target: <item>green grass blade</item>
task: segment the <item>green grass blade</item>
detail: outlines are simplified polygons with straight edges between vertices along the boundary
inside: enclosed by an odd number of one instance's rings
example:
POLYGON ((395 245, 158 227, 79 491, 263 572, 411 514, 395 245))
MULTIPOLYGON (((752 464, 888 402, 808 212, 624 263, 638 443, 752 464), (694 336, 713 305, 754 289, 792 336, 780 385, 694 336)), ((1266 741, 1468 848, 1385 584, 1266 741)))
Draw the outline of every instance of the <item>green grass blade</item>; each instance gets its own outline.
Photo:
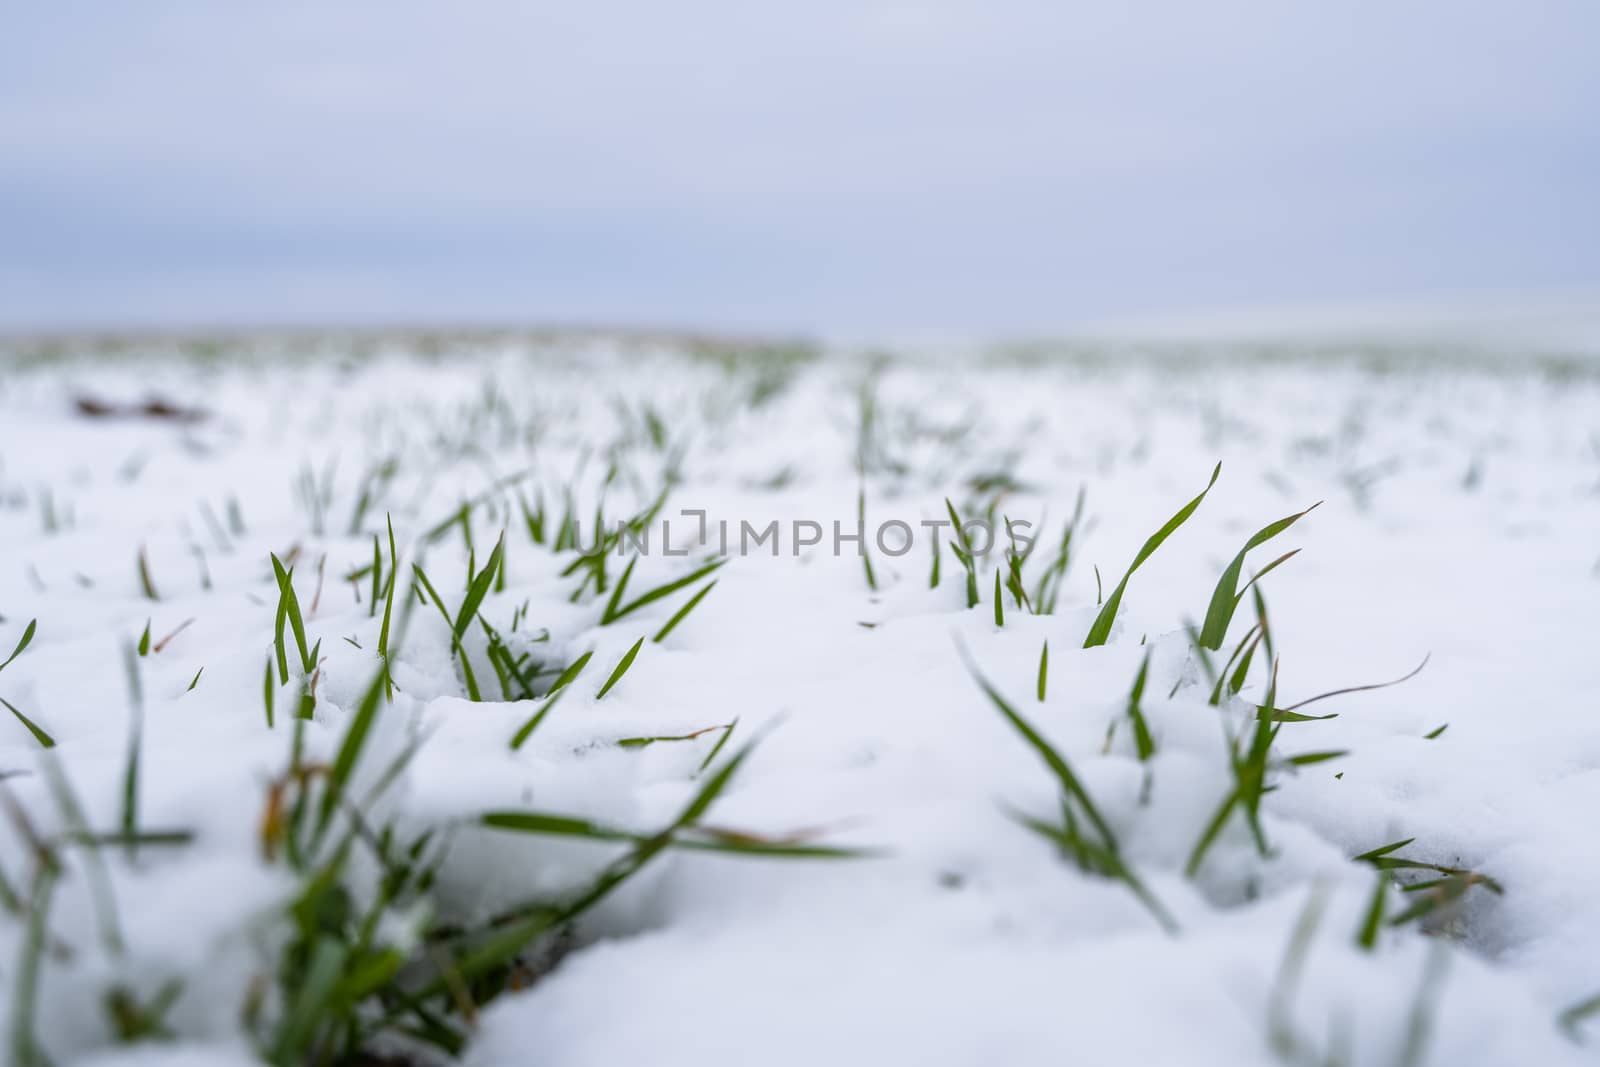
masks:
MULTIPOLYGON (((590 888, 574 900, 558 908, 540 904, 514 913, 507 922, 455 961, 454 970, 466 981, 502 966, 520 954, 532 940, 553 927, 582 913, 645 866, 651 859, 674 843, 674 834, 699 819, 731 780, 734 773, 753 747, 753 741, 721 767, 703 786, 667 830, 647 837, 635 836, 633 849, 605 870, 590 888)), ((445 979, 441 977, 428 985, 423 992, 430 995, 445 989, 445 979)))
POLYGON ((1181 509, 1146 541, 1109 597, 1106 598, 1087 635, 1084 644, 1085 648, 1103 645, 1108 638, 1126 587, 1134 572, 1159 548, 1162 543, 1186 521, 1200 505, 1220 475, 1220 461, 1215 467, 1205 489, 1181 509))
POLYGON ((286 646, 287 602, 280 583, 278 604, 275 612, 274 635, 274 649, 280 684, 288 684, 288 666, 286 646))
POLYGON ((276 686, 274 684, 273 661, 269 655, 266 664, 263 685, 263 695, 266 723, 268 728, 272 729, 274 725, 275 699, 276 686))
MULTIPOLYGON (((1281 723, 1266 721, 1257 717, 1248 750, 1243 758, 1234 758, 1232 762, 1236 780, 1239 803, 1260 855, 1264 858, 1269 855, 1269 849, 1260 820, 1260 802, 1267 790, 1267 779, 1271 747, 1282 727, 1281 723)), ((1278 664, 1274 661, 1266 695, 1266 705, 1274 706, 1277 687, 1278 664)))
POLYGON ((1021 825, 1050 841, 1083 869, 1123 882, 1168 934, 1175 934, 1180 930, 1176 920, 1124 862, 1113 847, 1089 841, 1078 833, 1069 809, 1063 808, 1069 819, 1065 826, 1055 826, 1019 812, 1007 811, 1010 816, 1021 825))
POLYGON ((369 619, 376 614, 378 601, 382 595, 382 562, 380 541, 378 535, 373 534, 373 555, 371 567, 371 583, 368 606, 369 619))
POLYGON ((713 746, 701 763, 696 773, 701 775, 712 764, 728 742, 737 726, 740 720, 736 717, 724 730, 721 736, 713 746))
MULTIPOLYGON (((1268 524, 1253 535, 1225 569, 1216 586, 1202 626, 1200 644, 1214 651, 1220 650, 1228 627, 1239 600, 1238 583, 1247 553, 1284 532, 1320 505, 1320 501, 1300 512, 1268 524)), ((1272 566, 1282 561, 1285 557, 1280 557, 1272 566)))
POLYGON ((707 779, 690 803, 682 811, 674 824, 674 829, 694 824, 709 808, 730 783, 742 764, 753 752, 760 739, 756 737, 749 741, 707 779))
POLYGON ((388 647, 395 592, 398 575, 398 561, 392 522, 392 517, 386 515, 390 556, 390 564, 384 610, 378 641, 377 651, 384 668, 386 696, 392 700, 392 676, 388 647))
POLYGON ((459 638, 454 632, 454 623, 440 596, 420 566, 413 563, 413 574, 428 599, 435 605, 447 627, 451 628, 451 641, 452 653, 461 666, 464 684, 466 688, 468 697, 472 702, 479 702, 482 698, 469 659, 459 638))
POLYGON ((1064 792, 1078 802, 1108 848, 1112 848, 1115 837, 1067 761, 1025 718, 1021 716, 968 659, 967 668, 990 702, 1011 724, 1054 774, 1064 792))
POLYGON ((590 661, 593 654, 592 650, 585 653, 562 671, 550 688, 549 693, 553 693, 565 687, 581 673, 590 661))
POLYGON ((1379 871, 1375 882, 1375 886, 1356 939, 1357 945, 1364 950, 1370 952, 1375 949, 1385 914, 1389 884, 1389 879, 1379 871))
POLYGON ((1274 982, 1268 1005, 1268 1034, 1271 1045, 1280 1060, 1287 1063, 1295 1061, 1299 1042, 1296 1037, 1292 1014, 1292 1005, 1299 987, 1326 901, 1326 887, 1318 883, 1313 888, 1305 906, 1293 929, 1274 982))
POLYGON ((1280 723, 1291 723, 1321 721, 1329 720, 1338 717, 1337 713, 1332 713, 1321 715, 1309 715, 1283 709, 1269 707, 1265 705, 1256 705, 1256 720, 1280 723))
POLYGON ((679 850, 713 852, 767 858, 820 859, 858 859, 872 857, 881 854, 875 850, 837 846, 819 845, 779 838, 773 839, 746 833, 702 828, 693 832, 707 836, 690 836, 673 838, 672 847, 679 850))
POLYGON ((48 749, 54 747, 56 743, 52 736, 41 728, 16 707, 4 698, 0 698, 0 705, 4 705, 31 734, 42 747, 48 749))
MULTIPOLYGON (((511 750, 516 751, 530 738, 567 690, 563 686, 553 689, 543 700, 538 709, 514 735, 509 744, 511 750)), ((579 666, 587 661, 589 654, 585 654, 579 662, 579 666)))
POLYGON ((1254 574, 1240 589, 1235 598, 1236 602, 1242 601, 1244 594, 1251 589, 1275 569, 1298 555, 1301 550, 1297 548, 1283 554, 1270 562, 1254 574))
MULTIPOLYGON (((122 955, 125 947, 117 912, 112 884, 100 847, 102 843, 91 831, 86 815, 58 760, 50 756, 41 761, 49 789, 72 839, 88 846, 88 854, 85 869, 98 925, 105 949, 113 957, 122 955)), ((119 838, 123 835, 106 835, 119 838)), ((125 847, 131 844, 123 840, 125 847)))
POLYGON ((1138 758, 1142 762, 1149 760, 1156 751, 1155 743, 1141 708, 1141 701, 1147 678, 1151 652, 1147 649, 1133 683, 1127 703, 1127 713, 1132 725, 1138 758))
POLYGON ((301 611, 292 583, 292 570, 286 570, 281 562, 275 554, 269 554, 280 589, 282 609, 295 638, 297 650, 305 673, 310 674, 312 667, 301 611))
POLYGON ((355 767, 368 740, 372 726, 383 703, 383 674, 381 670, 366 690, 347 728, 339 749, 327 776, 317 826, 316 839, 320 840, 330 821, 336 807, 343 796, 355 767))
POLYGON ((676 612, 653 638, 653 643, 661 643, 694 609, 711 591, 716 585, 718 580, 713 580, 701 589, 676 612))
MULTIPOLYGON (((1249 674, 1255 651, 1263 639, 1262 632, 1259 628, 1251 628, 1254 635, 1249 644, 1244 646, 1243 654, 1239 659, 1237 666, 1228 678, 1227 684, 1230 694, 1237 694, 1242 690, 1249 674)), ((1213 705, 1220 703, 1220 693, 1213 693, 1213 705)))
MULTIPOLYGON (((1429 652, 1418 665, 1405 675, 1389 681, 1347 687, 1326 692, 1277 710, 1280 714, 1290 714, 1307 705, 1334 697, 1387 688, 1399 685, 1413 678, 1426 667, 1431 657, 1429 652)), ((1334 716, 1309 716, 1306 718, 1329 718, 1334 716)), ((1273 705, 1269 699, 1268 706, 1273 705)))
POLYGON ((864 572, 869 589, 876 591, 878 586, 873 567, 867 541, 865 514, 865 490, 863 485, 858 491, 858 530, 862 539, 860 543, 864 572))
POLYGON ((50 1061, 38 1043, 36 1035, 36 1018, 41 969, 49 938, 48 923, 49 911, 60 870, 53 862, 42 865, 36 878, 28 911, 28 918, 17 964, 12 977, 13 997, 10 1030, 11 1062, 18 1067, 47 1067, 50 1061))
POLYGON ((349 953, 349 947, 330 935, 321 935, 310 950, 311 954, 286 1015, 280 1026, 272 1060, 276 1063, 309 1062, 318 1026, 326 1016, 327 1002, 345 968, 349 953))
POLYGON ((1185 868, 1185 877, 1194 878, 1202 865, 1205 856, 1221 832, 1239 799, 1237 789, 1229 793, 1206 826, 1191 853, 1185 868))
MULTIPOLYGON (((461 982, 470 982, 513 961, 533 940, 565 919, 567 914, 560 909, 546 907, 537 909, 525 917, 500 927, 454 961, 453 969, 461 982)), ((448 986, 442 977, 422 989, 423 995, 432 995, 442 991, 448 986)), ((627 875, 621 875, 604 887, 607 891, 627 875)))
POLYGON ((1349 750, 1328 750, 1301 754, 1288 757, 1286 762, 1293 766, 1300 767, 1309 766, 1342 758, 1349 755, 1349 750))
MULTIPOLYGON (((602 612, 602 625, 609 623, 612 619, 617 617, 624 593, 640 556, 636 555, 631 558, 620 575, 611 596, 602 612)), ((580 558, 571 570, 583 562, 580 558)))
POLYGON ((470 584, 453 626, 453 633, 458 642, 463 637, 470 623, 493 584, 504 552, 504 534, 503 531, 490 557, 483 569, 476 574, 470 584))
POLYGON ((491 811, 480 815, 479 822, 485 827, 519 833, 578 837, 590 840, 609 842, 623 841, 636 842, 647 839, 649 835, 643 835, 607 826, 584 818, 528 811, 491 811))
POLYGON ((1441 988, 1451 957, 1447 948, 1435 939, 1425 960, 1423 974, 1407 1018, 1406 1037, 1399 1056, 1396 1061, 1397 1067, 1421 1067, 1436 1024, 1437 1005, 1441 992, 1441 988))
POLYGON ((128 839, 127 853, 130 860, 135 859, 137 851, 139 783, 142 745, 143 707, 142 687, 139 675, 138 659, 132 646, 124 644, 124 661, 129 683, 130 703, 129 731, 122 789, 121 831, 128 839))
POLYGON ((1354 862, 1373 862, 1413 843, 1417 839, 1413 837, 1401 840, 1373 849, 1353 857, 1354 862))
POLYGON ((161 599, 154 585, 145 548, 140 546, 137 556, 137 571, 141 589, 145 597, 153 602, 161 599))
POLYGON ((1570 1034, 1576 1034, 1581 1023, 1590 1017, 1600 1013, 1600 993, 1573 1004, 1564 1010, 1558 1018, 1559 1025, 1570 1034))
POLYGON ((660 599, 665 597, 715 571, 728 562, 728 557, 720 557, 695 569, 689 573, 653 589, 626 605, 602 617, 602 625, 608 625, 660 599))
POLYGON ((714 731, 720 731, 723 739, 731 728, 731 722, 704 727, 682 735, 661 735, 628 737, 619 739, 614 743, 623 748, 642 748, 659 743, 670 743, 694 741, 714 731))
POLYGON ((967 608, 975 607, 980 601, 978 590, 974 557, 959 516, 951 501, 946 497, 945 503, 953 528, 953 540, 951 546, 953 552, 961 563, 965 572, 966 580, 967 608))
POLYGON ((641 637, 634 644, 622 657, 610 676, 596 695, 596 699, 604 698, 607 694, 621 679, 631 666, 646 638, 641 637))
POLYGON ((17 658, 27 648, 34 638, 36 631, 37 619, 31 619, 25 628, 21 637, 12 652, 4 662, 0 662, 0 670, 2 670, 17 658))

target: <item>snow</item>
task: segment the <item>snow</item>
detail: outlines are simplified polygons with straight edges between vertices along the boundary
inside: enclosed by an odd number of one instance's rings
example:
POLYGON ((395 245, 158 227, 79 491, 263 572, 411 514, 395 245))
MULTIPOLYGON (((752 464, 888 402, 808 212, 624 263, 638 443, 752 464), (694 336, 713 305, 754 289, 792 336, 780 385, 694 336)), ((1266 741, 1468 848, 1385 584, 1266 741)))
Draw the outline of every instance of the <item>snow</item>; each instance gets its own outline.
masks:
MULTIPOLYGON (((469 1064, 743 1063, 1593 1063, 1600 1025, 1564 1032, 1557 1016, 1600 990, 1600 845, 1588 818, 1600 805, 1600 659, 1592 651, 1600 590, 1600 379, 1577 360, 1408 358, 1407 349, 1267 359, 1087 359, 903 353, 883 366, 846 351, 792 364, 769 354, 722 361, 662 341, 491 341, 432 354, 403 339, 332 353, 265 345, 206 360, 162 347, 12 365, 0 377, 0 655, 38 618, 37 638, 0 676, 0 693, 58 741, 53 751, 97 830, 118 827, 131 717, 123 646, 194 622, 138 664, 144 697, 138 825, 192 831, 188 845, 102 848, 125 950, 107 948, 87 849, 70 850, 48 925, 72 956, 45 954, 33 1030, 56 1063, 252 1063, 262 1047, 240 1017, 251 990, 273 975, 298 877, 260 852, 267 789, 287 764, 297 679, 278 689, 274 730, 261 703, 278 596, 267 555, 299 549, 294 585, 323 662, 306 758, 330 762, 375 671, 379 621, 345 573, 368 564, 385 516, 454 610, 469 567, 460 531, 424 535, 500 481, 473 515, 477 564, 506 528, 506 583, 482 613, 505 630, 524 603, 528 649, 556 668, 592 649, 593 661, 520 750, 507 744, 538 703, 466 699, 446 624, 430 606, 410 612, 391 670, 397 689, 356 769, 358 796, 413 742, 417 753, 366 820, 449 838, 429 904, 441 923, 476 924, 523 902, 579 893, 625 846, 492 830, 475 822, 482 811, 538 809, 648 832, 666 825, 697 790, 719 729, 692 740, 619 748, 620 738, 678 736, 739 721, 719 760, 760 739, 707 823, 867 851, 857 859, 758 858, 670 849, 546 946, 549 972, 482 1011, 463 1056, 469 1064), (675 542, 696 524, 679 510, 786 531, 779 548, 732 556, 708 597, 599 700, 595 693, 627 650, 675 615, 689 589, 601 626, 605 596, 573 599, 572 555, 532 544, 512 501, 573 486, 587 517, 614 457, 608 516, 640 509, 681 457, 667 509, 675 542), (1247 575, 1292 547, 1304 550, 1262 581, 1280 661, 1278 705, 1423 669, 1403 685, 1340 696, 1306 709, 1339 717, 1283 726, 1275 752, 1349 751, 1341 760, 1276 770, 1262 808, 1267 857, 1235 814, 1192 879, 1184 867, 1231 783, 1224 730, 1243 731, 1267 684, 1260 659, 1243 696, 1216 708, 1184 627, 1201 619, 1220 571, 1254 530, 1320 500, 1323 505, 1248 558, 1247 575), (1084 488, 1087 516, 1057 612, 992 614, 993 554, 978 574, 983 603, 967 609, 958 562, 946 551, 935 590, 922 522, 973 499, 972 479, 1003 470, 1019 485, 1000 509, 1040 531, 1032 583, 1084 488), (1057 780, 981 691, 966 658, 1069 759, 1139 877, 1177 923, 1169 934, 1124 884, 1084 873, 1013 817, 1058 818, 1057 780), (1443 919, 1385 930, 1370 953, 1355 943, 1377 876, 1352 856, 1407 837, 1406 857, 1490 875, 1504 895, 1476 886, 1443 919), (1132 576, 1111 642, 1085 650, 1099 571, 1109 591, 1148 535, 1200 490, 1218 460, 1223 474, 1193 517, 1132 576), (868 523, 906 520, 920 537, 903 558, 873 548, 874 591, 852 546, 791 547, 795 519, 853 528, 862 486, 868 523), (171 977, 183 980, 163 1044, 117 1045, 102 999, 117 984, 149 996, 171 977), (74 397, 162 397, 208 410, 205 421, 81 417, 74 397), (1157 751, 1141 764, 1124 709, 1145 652, 1152 663, 1143 703, 1157 751), (397 473, 348 534, 365 472, 392 456, 397 473), (861 388, 875 381, 875 449, 858 475, 861 388), (305 470, 333 487, 320 525, 298 489, 305 470), (1049 642, 1048 696, 1034 694, 1042 643, 1049 642), (145 597, 135 563, 142 548, 159 601, 145 597), (1283 963, 1313 913, 1303 965, 1283 963), (645 410, 657 413, 670 440, 652 444, 645 410)), ((41 836, 65 828, 33 737, 2 713, 3 785, 41 836)), ((35 859, 12 818, 0 819, 0 871, 26 898, 35 859)), ((17 1004, 25 922, 0 912, 0 994, 17 1004)), ((636 564, 634 595, 695 565, 655 550, 636 564)), ((486 697, 499 697, 479 633, 465 638, 486 697)), ((381 937, 405 945, 428 915, 390 915, 381 937)), ((1226 649, 1255 619, 1247 596, 1226 649)))

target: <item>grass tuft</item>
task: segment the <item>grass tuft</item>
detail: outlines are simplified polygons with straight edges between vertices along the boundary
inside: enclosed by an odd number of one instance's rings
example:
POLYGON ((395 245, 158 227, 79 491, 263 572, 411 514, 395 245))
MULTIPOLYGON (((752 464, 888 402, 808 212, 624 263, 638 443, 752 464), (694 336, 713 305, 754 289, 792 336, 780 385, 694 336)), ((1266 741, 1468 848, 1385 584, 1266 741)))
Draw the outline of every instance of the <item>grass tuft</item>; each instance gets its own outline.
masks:
MULTIPOLYGON (((1269 850, 1259 819, 1260 802, 1269 788, 1267 779, 1272 745, 1283 724, 1268 717, 1257 716, 1252 722, 1249 745, 1241 753, 1237 738, 1228 735, 1226 750, 1234 785, 1221 803, 1194 846, 1185 869, 1186 876, 1193 878, 1197 875, 1208 852, 1235 810, 1242 811, 1259 854, 1266 858, 1269 850)), ((1267 693, 1267 706, 1271 706, 1277 685, 1277 667, 1275 663, 1267 693)))
POLYGON ((1394 871, 1422 871, 1440 876, 1406 884, 1397 883, 1413 902, 1399 914, 1388 920, 1389 926, 1401 926, 1431 917, 1459 901, 1476 885, 1498 896, 1504 894, 1504 887, 1490 876, 1466 868, 1435 864, 1395 854, 1415 841, 1413 837, 1385 845, 1354 857, 1355 861, 1368 863, 1391 879, 1394 871))
POLYGON ((988 699, 1053 773, 1060 788, 1062 823, 1058 825, 1013 811, 1013 816, 1019 823, 1055 844, 1065 856, 1074 859, 1081 870, 1124 883, 1168 933, 1175 933, 1178 927, 1171 915, 1146 887, 1122 857, 1116 837, 1069 763, 999 692, 979 671, 963 647, 961 651, 969 672, 988 699), (1087 821, 1093 833, 1085 833, 1079 819, 1087 821))

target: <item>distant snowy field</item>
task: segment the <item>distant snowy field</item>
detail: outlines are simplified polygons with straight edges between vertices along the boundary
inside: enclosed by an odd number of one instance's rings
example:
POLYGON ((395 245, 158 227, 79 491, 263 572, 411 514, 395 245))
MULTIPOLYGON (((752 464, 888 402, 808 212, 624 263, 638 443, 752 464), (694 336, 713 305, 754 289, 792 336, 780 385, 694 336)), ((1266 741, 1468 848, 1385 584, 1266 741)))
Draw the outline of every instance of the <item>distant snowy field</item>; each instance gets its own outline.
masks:
POLYGON ((0 365, 0 659, 34 630, 0 675, 0 1016, 13 1063, 324 1063, 619 1064, 1565 1064, 1600 1060, 1600 867, 1600 363, 1442 344, 1301 344, 890 356, 550 338, 437 346, 406 342, 74 353, 0 365), (1220 576, 1254 532, 1320 501, 1319 507, 1247 554, 1238 584, 1295 548, 1260 584, 1269 640, 1247 590, 1216 653, 1195 646, 1220 576), (560 528, 573 515, 580 543, 657 503, 644 553, 615 597, 633 542, 586 563, 560 528), (1108 641, 1083 646, 1144 542, 1201 492, 1220 461, 1215 487, 1128 580, 1108 641), (964 521, 991 515, 999 542, 966 573, 950 542, 947 500, 964 521), (1035 534, 1012 589, 1005 518, 1035 534), (739 553, 736 531, 777 521, 780 540, 739 553), (893 519, 915 532, 909 552, 872 542, 893 519), (1415 678, 1286 710, 1320 693, 1398 679, 1428 659, 1415 678), (832 539, 865 521, 867 554, 832 539), (293 568, 289 607, 270 555, 293 568))

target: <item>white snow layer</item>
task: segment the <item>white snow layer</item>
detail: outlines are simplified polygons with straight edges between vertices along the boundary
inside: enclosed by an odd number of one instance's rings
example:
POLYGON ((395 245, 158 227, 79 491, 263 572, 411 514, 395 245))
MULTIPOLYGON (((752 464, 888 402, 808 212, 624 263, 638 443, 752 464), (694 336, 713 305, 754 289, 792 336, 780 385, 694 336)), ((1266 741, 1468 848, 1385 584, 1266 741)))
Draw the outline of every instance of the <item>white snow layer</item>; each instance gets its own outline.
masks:
MULTIPOLYGON (((706 358, 649 346, 508 344, 439 358, 398 350, 344 358, 199 360, 154 352, 0 367, 0 656, 38 619, 34 642, 0 673, 0 695, 58 742, 52 751, 98 832, 120 828, 131 710, 123 652, 148 628, 159 650, 137 660, 144 698, 137 826, 193 833, 183 845, 65 847, 36 983, 23 982, 30 900, 40 861, 26 837, 69 830, 32 735, 0 708, 0 871, 18 898, 0 917, 0 980, 9 1052, 98 1065, 246 1063, 268 1054, 276 994, 247 1025, 244 1005, 273 982, 299 876, 261 851, 268 787, 287 765, 298 676, 277 690, 275 729, 265 723, 262 692, 278 597, 267 553, 294 554, 296 593, 323 658, 306 759, 329 761, 379 664, 363 568, 389 513, 400 544, 403 600, 427 533, 470 500, 477 566, 505 528, 506 580, 481 611, 498 628, 550 637, 527 647, 556 668, 592 649, 593 662, 522 749, 507 743, 538 705, 502 699, 477 632, 466 639, 486 701, 468 701, 447 628, 431 606, 415 609, 391 665, 397 690, 356 770, 363 790, 415 739, 421 747, 368 820, 450 836, 430 901, 436 925, 474 923, 525 900, 577 894, 621 848, 476 826, 481 811, 532 808, 649 832, 666 825, 697 788, 718 732, 635 748, 614 742, 739 723, 719 758, 761 740, 705 820, 714 826, 868 850, 853 859, 759 858, 670 849, 583 916, 529 982, 476 1015, 463 1056, 471 1064, 1546 1064, 1594 1062, 1600 1035, 1557 1018, 1600 990, 1600 654, 1600 381, 1581 368, 1381 359, 1149 361, 706 358), (533 544, 515 501, 575 494, 586 527, 612 462, 608 517, 647 505, 668 466, 681 467, 664 513, 681 539, 697 520, 786 524, 780 551, 733 555, 705 600, 598 700, 599 686, 628 649, 674 616, 689 589, 601 626, 606 600, 562 573, 576 555, 533 544), (1345 752, 1302 768, 1275 761, 1261 811, 1265 856, 1236 811, 1191 878, 1190 854, 1233 784, 1224 729, 1244 732, 1269 683, 1262 651, 1243 693, 1219 706, 1184 627, 1202 620, 1217 576, 1254 530, 1320 500, 1320 508, 1248 557, 1245 577, 1293 547, 1304 551, 1262 580, 1279 665, 1277 705, 1426 668, 1410 681, 1309 706, 1338 718, 1284 724, 1274 753, 1345 752), (1086 514, 1056 612, 1035 616, 1008 596, 997 628, 990 554, 971 610, 954 554, 931 590, 928 532, 901 558, 870 547, 876 591, 852 545, 791 548, 790 521, 854 526, 862 488, 868 524, 943 518, 946 500, 1037 524, 1030 591, 1083 488, 1086 514), (1171 931, 1123 883, 1086 872, 1017 819, 1060 820, 1057 778, 979 689, 962 653, 1067 757, 1171 931), (1488 875, 1448 909, 1356 944, 1378 875, 1356 855, 1410 837, 1399 856, 1488 875), (1222 476, 1197 511, 1130 579, 1111 642, 1082 649, 1096 606, 1153 531, 1201 490, 1218 460, 1222 476), (181 981, 159 1035, 121 1046, 105 997, 118 986, 146 999, 181 981), (158 396, 209 412, 203 421, 80 415, 83 396, 119 405, 158 396), (1145 652, 1152 656, 1143 706, 1155 752, 1141 762, 1126 706, 1145 652), (107 945, 91 867, 107 868, 121 951, 107 945), (396 466, 356 515, 368 473, 391 457, 396 466), (1050 652, 1046 699, 1035 692, 1043 642, 1050 652)), ((426 570, 453 611, 464 590, 468 556, 458 528, 426 547, 426 570)), ((653 543, 629 586, 638 593, 693 568, 653 543)), ((1247 595, 1218 664, 1256 620, 1247 595)), ((427 935, 421 915, 382 932, 399 943, 427 935)), ((1391 888, 1390 918, 1420 896, 1391 888)))

